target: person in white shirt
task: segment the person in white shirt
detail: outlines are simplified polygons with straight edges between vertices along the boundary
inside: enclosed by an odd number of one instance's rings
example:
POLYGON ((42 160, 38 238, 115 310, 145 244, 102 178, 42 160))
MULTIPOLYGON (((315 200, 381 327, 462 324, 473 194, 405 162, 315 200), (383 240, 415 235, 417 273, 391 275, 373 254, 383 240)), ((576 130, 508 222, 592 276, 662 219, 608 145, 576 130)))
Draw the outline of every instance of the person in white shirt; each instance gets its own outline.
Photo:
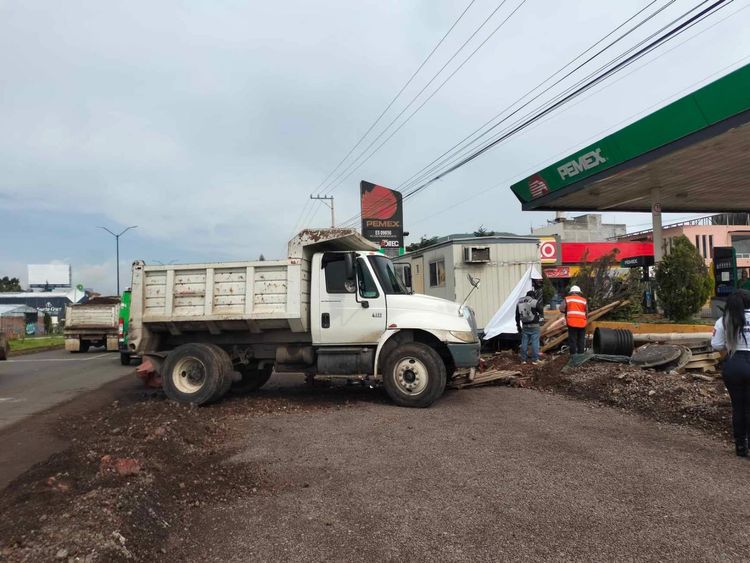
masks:
POLYGON ((748 457, 748 438, 750 434, 750 291, 740 290, 727 297, 725 312, 722 317, 716 321, 711 342, 713 348, 717 350, 726 350, 728 354, 722 369, 722 376, 731 400, 732 408, 732 422, 737 456, 748 457))

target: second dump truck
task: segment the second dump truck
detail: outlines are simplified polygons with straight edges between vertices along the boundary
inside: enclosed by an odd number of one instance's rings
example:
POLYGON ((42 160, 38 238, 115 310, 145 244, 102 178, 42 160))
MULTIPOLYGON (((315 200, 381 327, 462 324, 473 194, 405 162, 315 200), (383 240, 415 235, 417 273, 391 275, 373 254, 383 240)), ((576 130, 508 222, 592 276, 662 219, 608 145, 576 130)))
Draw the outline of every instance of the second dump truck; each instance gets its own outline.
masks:
POLYGON ((266 382, 273 371, 368 381, 382 384, 393 401, 402 406, 427 407, 443 394, 447 380, 457 376, 472 377, 479 360, 480 344, 472 309, 454 302, 407 292, 388 258, 353 229, 304 230, 289 242, 286 260, 175 265, 150 265, 134 262, 128 338, 129 352, 149 359, 160 374, 167 397, 182 402, 200 404, 220 399, 234 382, 255 390, 266 382))

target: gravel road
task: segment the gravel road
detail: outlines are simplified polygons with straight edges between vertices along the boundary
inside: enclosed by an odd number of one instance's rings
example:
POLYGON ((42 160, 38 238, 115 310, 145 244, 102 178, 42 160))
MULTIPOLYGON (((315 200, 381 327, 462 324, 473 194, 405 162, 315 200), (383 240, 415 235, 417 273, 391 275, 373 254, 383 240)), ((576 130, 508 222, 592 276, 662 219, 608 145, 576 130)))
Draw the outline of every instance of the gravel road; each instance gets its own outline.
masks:
POLYGON ((194 512, 191 525, 182 533, 173 533, 170 550, 172 557, 214 561, 497 560, 742 560, 750 553, 750 505, 745 501, 750 463, 737 459, 724 443, 693 430, 658 423, 608 408, 535 391, 495 387, 452 392, 426 411, 400 408, 376 401, 359 403, 353 408, 260 416, 241 422, 241 449, 235 460, 262 466, 269 482, 255 493, 222 506, 208 505, 194 512))

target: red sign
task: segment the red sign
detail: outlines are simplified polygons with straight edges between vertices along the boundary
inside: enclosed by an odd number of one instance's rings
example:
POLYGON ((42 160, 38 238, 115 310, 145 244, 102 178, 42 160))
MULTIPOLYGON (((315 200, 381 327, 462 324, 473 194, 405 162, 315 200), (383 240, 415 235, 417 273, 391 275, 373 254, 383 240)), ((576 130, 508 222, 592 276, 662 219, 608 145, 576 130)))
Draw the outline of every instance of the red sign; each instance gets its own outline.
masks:
POLYGON ((558 262, 558 250, 557 239, 554 237, 541 237, 539 244, 539 259, 544 264, 553 264, 558 262))
POLYGON ((538 173, 528 180, 531 197, 535 199, 549 193, 549 189, 546 183, 542 177, 538 173))
POLYGON ((614 250, 618 251, 616 255, 616 260, 619 261, 629 258, 640 256, 653 256, 653 243, 648 242, 620 241, 618 242, 601 242, 579 243, 565 242, 561 243, 562 262, 567 264, 592 262, 610 253, 614 250))
POLYGON ((549 278, 569 278, 571 275, 570 268, 566 266, 559 266, 561 267, 549 268, 544 268, 544 274, 549 278))

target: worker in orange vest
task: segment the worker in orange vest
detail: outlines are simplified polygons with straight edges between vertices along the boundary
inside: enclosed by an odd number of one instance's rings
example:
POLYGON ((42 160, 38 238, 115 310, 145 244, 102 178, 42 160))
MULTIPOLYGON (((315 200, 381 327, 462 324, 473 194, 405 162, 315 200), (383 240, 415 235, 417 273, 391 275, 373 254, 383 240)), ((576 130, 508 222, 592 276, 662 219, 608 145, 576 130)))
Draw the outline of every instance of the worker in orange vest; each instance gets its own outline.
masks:
POLYGON ((570 288, 569 293, 561 304, 560 310, 565 316, 566 322, 568 329, 568 344, 570 354, 579 354, 584 353, 585 343, 585 329, 587 322, 588 307, 586 298, 582 296, 580 287, 575 285, 570 288))

